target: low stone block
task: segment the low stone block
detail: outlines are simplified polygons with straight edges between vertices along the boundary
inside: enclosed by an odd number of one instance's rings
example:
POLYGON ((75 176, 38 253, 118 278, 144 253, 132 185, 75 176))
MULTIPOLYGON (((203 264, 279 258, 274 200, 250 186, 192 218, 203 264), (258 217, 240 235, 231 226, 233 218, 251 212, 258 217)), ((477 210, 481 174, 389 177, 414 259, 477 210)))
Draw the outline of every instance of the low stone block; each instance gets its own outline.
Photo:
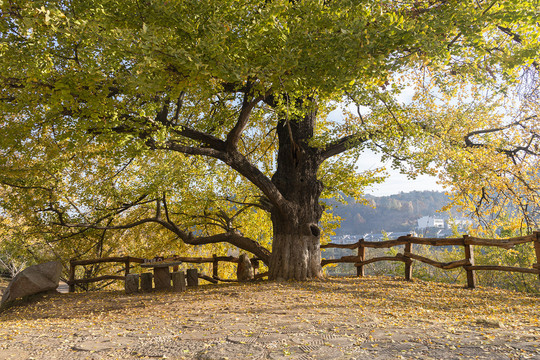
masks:
POLYGON ((186 280, 185 275, 183 271, 177 271, 179 272, 174 272, 171 274, 172 278, 173 287, 173 291, 177 292, 181 292, 186 290, 186 280))
POLYGON ((144 292, 151 292, 153 289, 152 281, 153 277, 154 276, 150 273, 143 273, 141 274, 140 275, 140 282, 141 290, 144 292))
POLYGON ((198 270, 196 269, 187 269, 187 286, 191 287, 195 287, 198 286, 198 270))
POLYGON ((171 276, 168 267, 162 267, 164 268, 159 267, 161 268, 155 268, 154 271, 154 285, 156 290, 170 290, 171 288, 171 276))
POLYGON ((137 274, 129 274, 126 276, 125 283, 125 293, 128 294, 135 293, 139 291, 139 275, 137 274))

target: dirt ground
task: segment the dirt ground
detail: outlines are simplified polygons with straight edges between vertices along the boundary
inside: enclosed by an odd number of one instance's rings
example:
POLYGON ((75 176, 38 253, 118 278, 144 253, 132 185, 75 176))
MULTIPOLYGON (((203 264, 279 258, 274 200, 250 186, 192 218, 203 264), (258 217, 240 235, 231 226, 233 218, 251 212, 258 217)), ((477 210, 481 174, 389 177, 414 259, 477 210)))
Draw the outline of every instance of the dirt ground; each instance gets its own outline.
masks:
POLYGON ((467 290, 459 286, 416 281, 406 282, 398 278, 367 277, 363 278, 334 278, 317 282, 264 282, 248 284, 206 285, 180 293, 161 292, 127 295, 122 292, 106 292, 41 295, 9 308, 0 314, 0 359, 196 359, 200 360, 251 359, 540 359, 540 297, 489 288, 467 290))

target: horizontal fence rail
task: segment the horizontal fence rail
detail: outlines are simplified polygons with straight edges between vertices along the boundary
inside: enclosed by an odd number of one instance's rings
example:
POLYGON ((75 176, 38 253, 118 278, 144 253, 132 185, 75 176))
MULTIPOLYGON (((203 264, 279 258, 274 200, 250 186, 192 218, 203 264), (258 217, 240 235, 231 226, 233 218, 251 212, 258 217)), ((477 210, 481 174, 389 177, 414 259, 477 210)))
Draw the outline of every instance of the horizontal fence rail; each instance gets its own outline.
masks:
POLYGON ((123 257, 111 257, 94 259, 86 260, 80 260, 70 259, 70 268, 68 286, 69 284, 69 292, 75 292, 75 284, 85 284, 97 282, 107 280, 124 280, 130 271, 131 263, 143 263, 144 259, 127 256, 123 257), (98 264, 99 263, 120 263, 124 264, 124 276, 114 275, 105 275, 97 277, 92 278, 76 279, 75 275, 77 266, 83 266, 87 265, 98 264))
POLYGON ((357 243, 345 244, 331 244, 321 245, 321 249, 332 248, 358 250, 358 254, 354 256, 344 256, 338 259, 325 259, 321 261, 322 266, 339 263, 352 263, 357 267, 357 276, 364 276, 364 266, 373 263, 381 261, 400 261, 405 263, 405 280, 412 280, 412 261, 418 261, 441 269, 448 270, 461 267, 465 270, 467 277, 467 287, 474 288, 476 284, 475 271, 501 271, 527 273, 538 274, 540 280, 540 231, 531 235, 502 239, 479 238, 466 235, 460 238, 422 238, 409 235, 400 237, 394 240, 375 242, 360 239, 357 243), (517 245, 533 242, 537 261, 531 268, 524 268, 508 266, 488 265, 475 265, 473 246, 492 246, 509 249, 517 245), (412 244, 420 245, 441 246, 463 246, 465 259, 443 263, 412 253, 412 244), (404 251, 394 256, 385 256, 366 259, 366 248, 390 248, 404 244, 404 251))
MULTIPOLYGON (((198 264, 207 263, 212 263, 212 277, 200 274, 199 277, 203 279, 213 283, 222 282, 238 282, 238 280, 232 279, 225 279, 219 277, 219 262, 226 262, 239 263, 239 257, 227 256, 221 256, 213 255, 213 257, 204 258, 202 257, 183 257, 176 255, 166 259, 169 260, 181 261, 187 263, 194 263, 198 264)), ((268 276, 268 272, 262 273, 258 273, 261 259, 257 258, 250 259, 254 270, 255 275, 255 279, 263 278, 268 276)))

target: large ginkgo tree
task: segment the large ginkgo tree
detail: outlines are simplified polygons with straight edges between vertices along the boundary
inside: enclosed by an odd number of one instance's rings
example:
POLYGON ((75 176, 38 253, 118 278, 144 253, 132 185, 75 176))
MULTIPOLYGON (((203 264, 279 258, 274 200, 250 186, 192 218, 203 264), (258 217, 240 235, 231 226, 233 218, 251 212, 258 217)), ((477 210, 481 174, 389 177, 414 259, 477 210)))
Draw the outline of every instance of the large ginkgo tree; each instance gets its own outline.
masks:
MULTIPOLYGON (((539 9, 537 1, 477 0, 473 1, 277 0, 0 0, 0 175, 3 184, 26 194, 26 204, 60 226, 100 229, 119 229, 155 223, 190 245, 226 242, 256 255, 268 265, 271 279, 307 279, 321 277, 320 222, 324 209, 320 202, 322 191, 353 191, 370 182, 365 176, 355 176, 353 162, 368 148, 390 156, 409 174, 438 170, 448 180, 470 190, 469 195, 481 203, 495 177, 510 179, 509 188, 534 194, 533 173, 522 166, 537 158, 538 142, 534 96, 540 35, 537 23, 539 9), (237 216, 242 205, 253 205, 269 213, 272 227, 271 250, 233 226, 234 217, 211 207, 204 211, 223 231, 190 231, 176 219, 190 209, 172 209, 190 189, 201 197, 215 190, 228 197, 237 216), (76 185, 97 175, 104 166, 118 182, 107 190, 123 201, 109 203, 102 187, 88 185, 85 189, 76 185), (471 177, 470 169, 485 175, 490 165, 508 163, 507 172, 471 177), (152 212, 140 211, 136 217, 123 216, 133 207, 155 204, 152 212), (331 110, 340 105, 356 110, 341 117, 327 116, 331 110), (97 203, 110 214, 90 216, 86 213, 97 203), (137 191, 121 188, 122 181, 136 183, 137 191), (520 190, 514 186, 517 173, 525 180, 520 190), (404 89, 417 95, 407 100, 399 97, 404 89), (159 189, 167 180, 175 184, 166 192, 159 189), (527 75, 530 81, 524 87, 517 86, 527 75), (69 196, 86 199, 80 205, 69 196), (511 97, 514 108, 507 109, 511 97)), ((248 222, 255 209, 242 212, 248 222)))

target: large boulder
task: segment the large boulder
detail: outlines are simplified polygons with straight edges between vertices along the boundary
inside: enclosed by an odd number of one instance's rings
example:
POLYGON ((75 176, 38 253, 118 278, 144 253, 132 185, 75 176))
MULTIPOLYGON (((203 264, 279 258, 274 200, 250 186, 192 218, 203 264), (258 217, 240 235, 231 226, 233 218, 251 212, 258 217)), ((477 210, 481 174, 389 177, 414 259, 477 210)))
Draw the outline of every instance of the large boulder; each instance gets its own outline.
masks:
POLYGON ((254 272, 252 264, 250 260, 246 254, 241 254, 239 258, 239 261, 237 269, 237 277, 238 281, 243 282, 250 281, 254 279, 254 272))
POLYGON ((62 264, 56 260, 49 262, 29 267, 19 273, 14 277, 5 290, 0 303, 0 308, 6 304, 15 300, 15 299, 55 289, 58 287, 62 269, 62 264))

